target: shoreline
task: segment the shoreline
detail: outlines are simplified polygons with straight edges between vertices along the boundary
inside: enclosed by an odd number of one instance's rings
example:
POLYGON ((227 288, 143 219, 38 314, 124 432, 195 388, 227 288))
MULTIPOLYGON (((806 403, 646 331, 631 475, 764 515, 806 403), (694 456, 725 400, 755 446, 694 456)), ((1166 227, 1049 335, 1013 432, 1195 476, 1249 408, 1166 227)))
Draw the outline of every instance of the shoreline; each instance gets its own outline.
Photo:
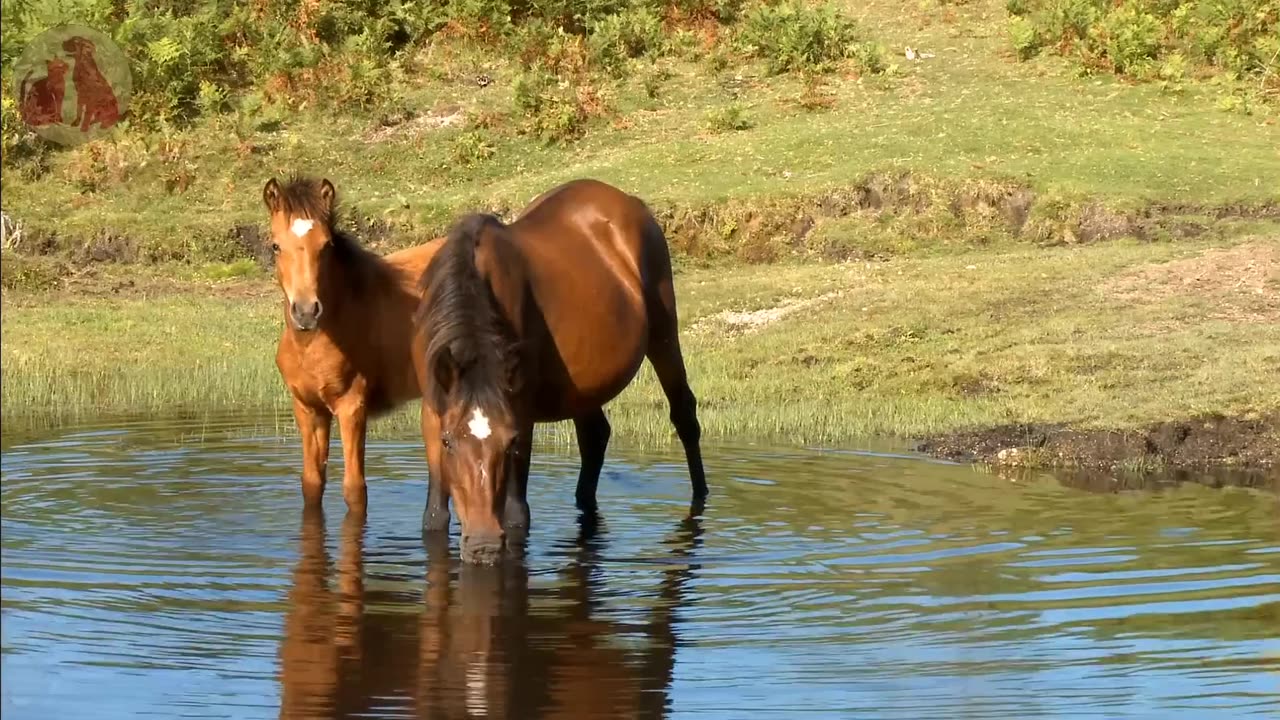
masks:
MULTIPOLYGON (((706 440, 836 448, 876 437, 927 456, 1000 468, 1070 469, 1124 475, 1204 468, 1274 475, 1280 465, 1280 408, 1262 399, 1280 397, 1280 377, 1274 372, 1280 336, 1266 331, 1280 322, 1280 248, 1270 232, 1165 243, 1116 240, 1066 247, 1007 246, 859 262, 688 265, 676 271, 683 340, 706 440)), ((251 408, 277 412, 286 398, 272 359, 281 323, 278 290, 259 265, 216 280, 197 266, 97 263, 60 276, 54 286, 6 288, 3 293, 2 411, 9 426, 57 426, 80 419, 134 413, 162 417, 181 408, 199 413, 251 408)), ((646 364, 635 381, 608 407, 617 439, 659 445, 673 442, 661 391, 646 364)), ((414 409, 378 421, 372 432, 410 435, 418 428, 414 409)))

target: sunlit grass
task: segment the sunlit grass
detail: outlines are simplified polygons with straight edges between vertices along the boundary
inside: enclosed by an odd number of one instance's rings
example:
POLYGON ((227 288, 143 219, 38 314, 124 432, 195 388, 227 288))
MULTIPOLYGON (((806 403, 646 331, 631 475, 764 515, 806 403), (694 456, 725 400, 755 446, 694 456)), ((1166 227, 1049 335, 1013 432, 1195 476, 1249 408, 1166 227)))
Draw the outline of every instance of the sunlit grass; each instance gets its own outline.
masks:
MULTIPOLYGON (((610 181, 658 205, 696 208, 723 202, 807 195, 856 183, 875 171, 908 170, 951 181, 993 179, 1026 183, 1049 202, 1082 202, 1086 197, 1122 207, 1154 201, 1202 205, 1280 200, 1280 126, 1264 110, 1253 115, 1220 110, 1218 88, 1190 83, 1171 93, 1154 84, 1132 85, 1112 77, 1078 77, 1070 64, 1050 57, 1017 63, 1007 49, 1003 3, 990 0, 963 4, 849 3, 848 11, 890 50, 896 69, 886 77, 836 73, 824 82, 836 105, 828 111, 808 112, 797 104, 804 87, 797 77, 767 77, 757 65, 737 64, 718 72, 700 63, 674 63, 656 98, 647 99, 639 71, 605 88, 615 111, 575 143, 553 147, 511 132, 516 119, 500 120, 488 132, 494 154, 468 165, 455 161, 455 144, 465 130, 455 126, 367 141, 377 115, 318 116, 304 112, 287 114, 275 125, 238 140, 224 119, 170 134, 168 146, 196 170, 189 190, 173 194, 148 142, 124 138, 99 191, 86 193, 74 180, 85 171, 85 148, 58 152, 48 172, 37 179, 6 172, 4 210, 33 228, 83 242, 109 232, 128 239, 150 255, 226 260, 239 251, 225 236, 232 226, 264 222, 259 190, 268 177, 300 170, 333 178, 344 198, 363 214, 393 222, 405 243, 416 233, 436 231, 457 212, 475 207, 520 206, 538 193, 570 177, 591 176, 610 181), (706 116, 732 106, 750 115, 751 128, 726 134, 705 131, 706 116), (908 62, 900 52, 908 44, 934 57, 908 62)), ((453 106, 474 114, 508 112, 517 63, 442 48, 432 58, 440 72, 423 74, 404 89, 406 105, 422 113, 453 106), (484 66, 494 83, 478 91, 469 68, 484 66)))
MULTIPOLYGON (((678 277, 685 351, 707 437, 832 444, 872 436, 912 437, 1014 421, 1071 423, 1082 427, 1126 427, 1213 411, 1232 413, 1271 408, 1280 393, 1280 336, 1265 297, 1233 316, 1219 298, 1172 293, 1125 300, 1106 289, 1110 281, 1139 267, 1197 255, 1205 246, 1119 243, 1075 248, 990 251, 874 263, 690 269, 678 277), (744 329, 724 313, 785 308, 777 319, 744 329)), ((6 293, 3 330, 3 414, 7 422, 69 420, 104 413, 167 413, 182 409, 274 409, 287 417, 286 392, 272 362, 280 321, 274 294, 223 299, 194 286, 157 297, 89 299, 42 293, 6 293)), ((672 442, 665 401, 647 365, 639 379, 607 409, 618 439, 646 443, 672 442)), ((411 435, 417 431, 417 407, 411 406, 377 424, 378 434, 411 435)), ((1247 249, 1275 241, 1275 234, 1243 240, 1247 249)))

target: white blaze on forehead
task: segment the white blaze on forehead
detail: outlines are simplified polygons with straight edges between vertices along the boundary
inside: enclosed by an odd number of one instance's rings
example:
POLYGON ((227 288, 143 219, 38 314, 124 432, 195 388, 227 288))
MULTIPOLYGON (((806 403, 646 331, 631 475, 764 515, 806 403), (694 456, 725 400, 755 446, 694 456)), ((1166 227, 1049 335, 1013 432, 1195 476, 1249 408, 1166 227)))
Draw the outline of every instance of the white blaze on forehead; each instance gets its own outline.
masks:
POLYGON ((474 408, 469 422, 468 427, 472 435, 478 439, 484 440, 491 435, 491 430, 488 417, 478 408, 474 408))
POLYGON ((311 230, 314 225, 314 220, 303 218, 295 218, 292 222, 291 227, 291 231, 300 238, 306 235, 311 230))

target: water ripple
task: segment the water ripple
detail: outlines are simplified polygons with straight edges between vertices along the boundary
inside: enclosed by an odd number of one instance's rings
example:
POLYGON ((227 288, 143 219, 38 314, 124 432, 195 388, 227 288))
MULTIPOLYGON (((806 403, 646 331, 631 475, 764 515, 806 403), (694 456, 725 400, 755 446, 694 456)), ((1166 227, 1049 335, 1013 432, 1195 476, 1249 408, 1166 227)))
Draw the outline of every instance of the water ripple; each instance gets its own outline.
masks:
POLYGON ((429 707, 446 717, 580 717, 1065 718, 1261 716, 1278 705, 1275 671, 1280 668, 1280 526, 1273 497, 1249 490, 1172 487, 1157 493, 1091 494, 1045 479, 1014 484, 958 466, 889 453, 842 453, 738 447, 705 448, 714 496, 702 518, 686 521, 688 482, 679 448, 640 453, 612 447, 599 492, 604 521, 593 534, 571 507, 578 458, 538 449, 530 492, 535 529, 523 556, 494 569, 469 568, 423 543, 419 524, 426 493, 420 444, 410 440, 369 444, 370 515, 364 526, 345 519, 335 487, 323 518, 300 513, 294 441, 245 435, 233 417, 198 424, 133 422, 5 443, 1 465, 4 717, 419 717, 429 707))

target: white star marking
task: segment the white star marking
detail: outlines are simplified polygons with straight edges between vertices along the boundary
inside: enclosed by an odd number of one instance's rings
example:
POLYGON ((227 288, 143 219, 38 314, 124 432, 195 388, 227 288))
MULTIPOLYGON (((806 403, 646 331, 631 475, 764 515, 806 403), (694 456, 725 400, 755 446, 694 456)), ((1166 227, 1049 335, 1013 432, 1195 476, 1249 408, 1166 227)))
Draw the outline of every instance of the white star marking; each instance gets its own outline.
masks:
POLYGON ((491 435, 491 428, 487 417, 478 407, 473 409, 473 411, 468 427, 472 435, 478 439, 484 440, 491 435))

